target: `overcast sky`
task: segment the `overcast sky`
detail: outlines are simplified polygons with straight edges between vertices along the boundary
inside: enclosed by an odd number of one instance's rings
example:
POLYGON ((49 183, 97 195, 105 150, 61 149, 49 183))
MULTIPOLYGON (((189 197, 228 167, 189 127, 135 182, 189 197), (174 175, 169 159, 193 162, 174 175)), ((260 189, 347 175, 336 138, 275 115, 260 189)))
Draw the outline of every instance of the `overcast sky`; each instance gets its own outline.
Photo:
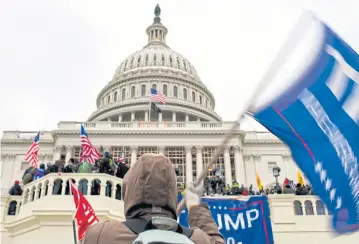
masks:
MULTIPOLYGON (((202 80, 216 97, 216 111, 225 120, 234 120, 285 40, 304 9, 313 10, 355 49, 359 52, 359 0, 353 0, 278 1, 272 0, 233 1, 185 0, 178 1, 164 0, 133 0, 129 1, 111 0, 22 0, 5 0, 1 2, 0 15, 0 85, 1 118, 0 130, 34 130, 55 129, 59 121, 85 121, 92 112, 96 110, 96 98, 99 92, 111 79, 116 69, 125 58, 145 45, 147 40, 145 29, 153 22, 153 11, 156 4, 160 3, 162 23, 168 28, 167 43, 171 48, 184 55, 196 68, 202 80)), ((260 128, 252 122, 247 122, 243 128, 247 129, 260 128)))

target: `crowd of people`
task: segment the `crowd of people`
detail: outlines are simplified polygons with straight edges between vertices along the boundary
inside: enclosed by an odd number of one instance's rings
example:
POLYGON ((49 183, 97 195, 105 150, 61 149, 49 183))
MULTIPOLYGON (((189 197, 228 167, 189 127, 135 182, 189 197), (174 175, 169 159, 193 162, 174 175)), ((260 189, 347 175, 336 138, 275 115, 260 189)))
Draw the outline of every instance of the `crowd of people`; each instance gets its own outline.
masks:
MULTIPOLYGON (((258 195, 281 194, 309 195, 314 195, 314 189, 309 185, 305 185, 298 184, 296 185, 291 182, 285 182, 281 185, 275 185, 271 188, 262 189, 264 188, 260 187, 261 189, 254 189, 252 184, 248 187, 244 186, 243 184, 239 185, 234 179, 231 186, 228 184, 226 185, 224 180, 219 176, 211 176, 204 179, 204 195, 207 196, 235 195, 241 195, 245 196, 252 195, 258 195)), ((178 188, 179 193, 183 193, 186 188, 186 184, 181 184, 178 188)))

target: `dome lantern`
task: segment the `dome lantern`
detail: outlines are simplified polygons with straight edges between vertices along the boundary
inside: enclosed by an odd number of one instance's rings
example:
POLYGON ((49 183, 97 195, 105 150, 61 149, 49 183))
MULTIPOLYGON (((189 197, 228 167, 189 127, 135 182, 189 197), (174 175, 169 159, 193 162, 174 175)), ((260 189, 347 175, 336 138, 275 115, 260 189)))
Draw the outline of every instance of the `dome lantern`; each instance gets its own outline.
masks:
POLYGON ((154 15, 155 15, 153 24, 149 26, 146 30, 146 32, 148 36, 148 45, 155 44, 161 44, 165 45, 166 36, 168 32, 168 29, 163 25, 162 25, 160 16, 161 12, 161 10, 159 6, 159 4, 157 4, 154 11, 154 15))

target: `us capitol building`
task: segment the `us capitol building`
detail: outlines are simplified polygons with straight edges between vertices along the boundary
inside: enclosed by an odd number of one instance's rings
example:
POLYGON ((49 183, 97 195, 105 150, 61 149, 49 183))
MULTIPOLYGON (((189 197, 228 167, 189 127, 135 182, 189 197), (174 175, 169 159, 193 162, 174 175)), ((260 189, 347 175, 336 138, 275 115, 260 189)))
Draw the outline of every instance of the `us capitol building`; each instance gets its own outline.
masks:
MULTIPOLYGON (((178 182, 193 182, 203 169, 203 165, 209 162, 215 150, 233 123, 232 121, 223 121, 215 111, 215 98, 202 81, 193 65, 183 56, 170 48, 166 41, 168 30, 161 22, 160 15, 157 11, 153 24, 146 29, 148 39, 146 46, 127 57, 116 70, 112 80, 100 91, 96 99, 97 109, 91 114, 86 122, 60 121, 56 129, 42 132, 40 140, 39 163, 55 162, 62 154, 66 154, 66 161, 72 157, 78 158, 81 152, 80 141, 80 124, 83 124, 92 142, 101 153, 108 151, 117 159, 124 148, 127 163, 132 164, 144 153, 162 153, 169 157, 179 171, 178 182), (155 88, 167 96, 166 105, 157 104, 163 113, 149 112, 150 88, 155 88)), ((62 195, 52 195, 51 187, 56 179, 61 178, 64 182, 70 179, 92 181, 96 179, 100 180, 103 187, 107 181, 112 184, 112 197, 106 197, 103 190, 99 196, 87 196, 100 220, 113 219, 123 220, 123 203, 115 198, 116 185, 122 183, 121 179, 101 174, 65 174, 61 175, 51 174, 25 186, 23 196, 9 196, 7 192, 15 180, 21 180, 24 171, 28 166, 23 157, 37 132, 17 131, 4 131, 1 142, 1 243, 11 244, 34 243, 69 243, 73 241, 71 221, 72 211, 72 197, 65 194, 66 184, 62 184, 62 195), (8 215, 8 207, 14 200, 17 204, 16 215, 8 215)), ((256 173, 258 173, 265 188, 274 185, 273 168, 277 166, 282 169, 278 180, 281 184, 285 177, 297 181, 297 170, 287 147, 278 139, 268 132, 245 131, 238 129, 233 137, 225 147, 213 168, 231 185, 234 179, 240 184, 257 188, 256 173)), ((330 217, 328 212, 315 196, 269 195, 275 243, 283 243, 302 244, 302 237, 308 244, 317 242, 350 244, 355 242, 353 236, 346 236, 334 239, 328 224, 330 217)))

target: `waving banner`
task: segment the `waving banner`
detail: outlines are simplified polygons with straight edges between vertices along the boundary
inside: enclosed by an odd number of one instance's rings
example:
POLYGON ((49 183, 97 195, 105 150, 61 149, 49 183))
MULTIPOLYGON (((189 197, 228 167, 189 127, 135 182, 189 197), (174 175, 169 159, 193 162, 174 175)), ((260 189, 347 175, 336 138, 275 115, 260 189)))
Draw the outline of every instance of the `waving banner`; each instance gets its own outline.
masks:
MULTIPOLYGON (((217 224, 220 231, 226 240, 226 244, 274 244, 270 216, 269 218, 270 213, 267 198, 266 196, 252 196, 247 200, 243 200, 224 198, 202 198, 202 202, 207 202, 212 215, 217 224)), ((188 227, 187 219, 188 213, 187 209, 184 209, 179 217, 179 223, 184 226, 188 227)))

